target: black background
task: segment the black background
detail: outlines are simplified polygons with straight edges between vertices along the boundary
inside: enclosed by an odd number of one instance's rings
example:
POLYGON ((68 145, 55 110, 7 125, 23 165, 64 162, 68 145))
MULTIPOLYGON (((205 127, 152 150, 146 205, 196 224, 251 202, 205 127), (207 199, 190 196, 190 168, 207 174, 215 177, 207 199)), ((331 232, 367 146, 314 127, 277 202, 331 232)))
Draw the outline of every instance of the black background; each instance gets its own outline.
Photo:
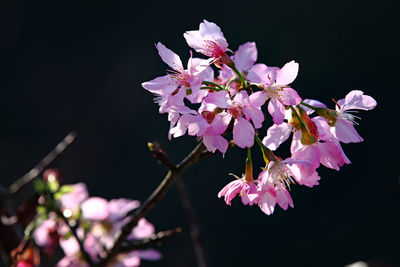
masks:
MULTIPOLYGON (((1 184, 7 185, 26 172, 71 130, 78 131, 79 139, 51 165, 60 169, 65 183, 86 182, 92 195, 108 198, 128 197, 144 201, 161 180, 167 170, 154 161, 146 146, 147 141, 157 140, 176 163, 196 145, 195 138, 187 137, 167 141, 168 124, 166 115, 160 115, 150 93, 140 87, 141 83, 165 74, 166 65, 161 61, 154 46, 159 41, 180 55, 185 63, 188 59, 189 49, 182 35, 186 30, 195 30, 204 18, 220 26, 232 50, 247 41, 255 41, 259 52, 259 61, 272 66, 281 66, 294 58, 300 65, 299 75, 293 86, 303 98, 316 98, 332 106, 331 98, 341 99, 351 90, 361 90, 377 99, 378 105, 375 110, 361 113, 362 120, 357 129, 366 142, 342 146, 353 164, 342 167, 340 172, 324 168, 319 169, 321 183, 312 189, 294 185, 292 192, 295 208, 283 211, 278 207, 272 216, 265 215, 258 208, 243 206, 237 198, 230 207, 216 197, 219 190, 232 179, 227 173, 243 173, 245 151, 236 148, 228 152, 223 160, 220 155, 205 160, 188 170, 183 176, 197 216, 208 266, 341 266, 359 260, 400 265, 399 206, 400 202, 398 142, 399 128, 398 89, 398 9, 394 1, 264 1, 198 1, 194 2, 118 1, 82 1, 75 3, 68 1, 52 1, 48 2, 15 0, 1 3, 1 32, 0 163, 1 184)), ((143 266, 196 266, 186 218, 177 191, 174 187, 162 202, 147 215, 158 231, 181 226, 185 231, 161 248, 164 258, 158 262, 143 262, 143 266)), ((260 155, 255 154, 256 172, 261 164, 260 155)), ((261 133, 264 134, 271 121, 267 120, 261 133)))

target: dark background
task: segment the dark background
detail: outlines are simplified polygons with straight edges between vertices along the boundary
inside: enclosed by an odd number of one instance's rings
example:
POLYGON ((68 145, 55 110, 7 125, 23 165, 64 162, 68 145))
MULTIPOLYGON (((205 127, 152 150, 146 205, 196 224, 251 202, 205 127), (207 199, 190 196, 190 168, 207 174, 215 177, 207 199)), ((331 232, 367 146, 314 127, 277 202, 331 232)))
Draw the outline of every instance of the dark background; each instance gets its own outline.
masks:
MULTIPOLYGON (((161 180, 167 170, 154 161, 146 146, 147 141, 157 140, 176 163, 196 145, 195 138, 187 137, 167 141, 168 124, 166 116, 158 114, 158 108, 152 101, 153 96, 141 87, 141 83, 165 74, 166 65, 161 61, 154 46, 159 41, 180 55, 185 63, 189 55, 189 49, 182 35, 186 30, 195 30, 203 19, 215 22, 221 27, 233 51, 246 41, 255 41, 259 51, 259 62, 279 66, 293 59, 300 63, 300 73, 293 86, 303 98, 316 98, 332 106, 331 98, 341 99, 351 90, 358 89, 375 98, 379 104, 374 111, 360 113, 363 119, 357 129, 366 142, 342 146, 353 164, 342 167, 340 172, 320 167, 321 184, 313 189, 294 185, 291 193, 296 207, 283 212, 279 207, 272 216, 265 215, 258 208, 243 206, 237 198, 230 208, 216 196, 220 189, 232 179, 227 173, 243 173, 245 151, 236 148, 228 152, 223 160, 219 155, 203 161, 186 172, 183 177, 197 217, 208 266, 340 266, 360 260, 400 265, 399 205, 400 197, 398 151, 399 114, 397 102, 399 69, 398 64, 398 9, 394 1, 314 1, 238 1, 232 2, 210 1, 187 2, 123 1, 82 1, 78 3, 55 1, 48 2, 15 0, 1 3, 1 28, 0 167, 1 184, 7 185, 28 171, 71 130, 78 131, 79 139, 51 165, 60 169, 65 183, 86 182, 91 194, 108 198, 128 197, 144 201, 161 180)), ((196 266, 186 218, 177 191, 174 187, 162 202, 147 216, 159 231, 180 226, 185 231, 161 248, 164 258, 158 262, 143 262, 143 266, 196 266)), ((254 154, 257 172, 261 155, 254 154)), ((267 119, 262 135, 271 123, 267 119)))

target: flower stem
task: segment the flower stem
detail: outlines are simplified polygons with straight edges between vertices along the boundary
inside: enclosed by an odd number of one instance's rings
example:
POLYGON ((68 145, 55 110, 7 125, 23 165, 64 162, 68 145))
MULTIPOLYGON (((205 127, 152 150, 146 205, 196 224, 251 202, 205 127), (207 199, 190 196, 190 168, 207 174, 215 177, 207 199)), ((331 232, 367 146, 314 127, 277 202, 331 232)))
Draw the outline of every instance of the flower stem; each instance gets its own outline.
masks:
MULTIPOLYGON (((203 81, 202 83, 203 85, 214 86, 219 89, 218 91, 224 90, 225 89, 221 86, 213 82, 207 81, 203 81)), ((202 89, 205 87, 200 88, 202 89)))
POLYGON ((255 135, 255 140, 261 149, 264 160, 267 166, 270 161, 275 161, 279 160, 277 158, 272 151, 265 146, 262 142, 259 137, 255 135))
POLYGON ((299 103, 304 106, 314 110, 316 111, 321 108, 315 107, 304 102, 299 103))
POLYGON ((243 76, 240 72, 236 67, 235 65, 231 65, 233 66, 228 66, 234 71, 241 81, 242 87, 242 89, 246 89, 247 87, 247 83, 243 77, 243 76))

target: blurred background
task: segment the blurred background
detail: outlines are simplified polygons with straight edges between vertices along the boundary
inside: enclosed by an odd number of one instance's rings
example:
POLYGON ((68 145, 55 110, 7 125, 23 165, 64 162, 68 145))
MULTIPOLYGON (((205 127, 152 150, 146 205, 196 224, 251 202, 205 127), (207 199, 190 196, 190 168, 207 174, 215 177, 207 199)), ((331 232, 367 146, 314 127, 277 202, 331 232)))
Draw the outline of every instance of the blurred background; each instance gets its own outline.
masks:
MULTIPOLYGON (((0 184, 7 186, 30 169, 73 129, 79 137, 51 166, 61 169, 64 183, 86 182, 92 196, 111 198, 127 197, 144 201, 164 177, 167 170, 153 159, 146 146, 147 141, 158 141, 176 163, 195 147, 196 139, 187 136, 169 141, 167 135, 169 125, 166 115, 160 115, 151 94, 141 87, 141 83, 165 74, 167 66, 160 60, 154 45, 158 40, 180 55, 184 63, 189 58, 189 49, 182 35, 186 30, 196 30, 204 18, 220 26, 233 51, 249 40, 257 43, 259 61, 271 66, 280 66, 293 59, 300 63, 299 76, 292 85, 303 98, 315 98, 333 107, 332 98, 341 99, 351 90, 361 90, 377 99, 378 105, 375 110, 361 113, 362 120, 357 128, 365 143, 342 145, 352 164, 342 167, 340 172, 320 167, 319 173, 322 178, 318 187, 292 186, 292 192, 295 208, 284 211, 278 207, 272 216, 265 215, 256 207, 243 206, 237 198, 229 208, 217 195, 220 189, 233 179, 227 173, 242 174, 246 151, 235 148, 229 151, 224 159, 219 155, 206 159, 189 169, 183 176, 199 228, 207 266, 342 266, 360 260, 379 266, 400 266, 399 206, 400 202, 399 166, 398 77, 398 9, 394 1, 220 1, 179 2, 135 1, 38 1, 14 0, 0 3, 1 33, 1 90, 3 94, 0 98, 0 184)), ((141 266, 197 266, 185 213, 177 189, 173 187, 162 202, 146 216, 160 231, 181 226, 184 231, 161 248, 163 259, 157 262, 143 262, 141 266)), ((256 172, 262 165, 261 155, 254 153, 256 172)), ((262 137, 271 123, 268 118, 261 132, 262 137)), ((285 157, 288 144, 277 152, 285 157)), ((31 193, 28 189, 19 199, 26 199, 31 193)), ((44 262, 41 266, 53 266, 54 261, 44 262)))

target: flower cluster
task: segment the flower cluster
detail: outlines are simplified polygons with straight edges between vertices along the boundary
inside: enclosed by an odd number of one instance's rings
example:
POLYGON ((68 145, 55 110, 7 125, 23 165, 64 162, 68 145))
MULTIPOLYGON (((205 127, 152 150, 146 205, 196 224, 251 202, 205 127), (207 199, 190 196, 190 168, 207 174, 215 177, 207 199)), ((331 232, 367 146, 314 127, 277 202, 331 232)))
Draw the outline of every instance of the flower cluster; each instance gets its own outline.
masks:
MULTIPOLYGON (((140 206, 139 201, 124 198, 108 200, 98 197, 89 197, 85 184, 81 183, 58 187, 58 183, 54 177, 46 184, 47 189, 42 189, 54 194, 45 193, 39 198, 38 213, 33 225, 32 236, 33 241, 46 255, 51 256, 57 248, 61 247, 65 255, 57 264, 58 267, 68 266, 83 267, 89 265, 82 252, 82 247, 93 263, 98 263, 106 257, 106 252, 112 248, 115 242, 115 235, 127 222, 127 214, 140 206)), ((141 259, 156 260, 161 259, 161 254, 153 249, 146 249, 134 250, 124 250, 108 262, 106 266, 118 266, 135 267, 140 265, 141 259)), ((154 235, 154 226, 142 217, 127 238, 125 242, 132 242, 146 239, 154 235)))
POLYGON ((217 195, 223 197, 229 206, 235 196, 239 194, 244 205, 258 205, 265 214, 272 214, 276 204, 286 210, 289 206, 293 207, 293 202, 289 193, 290 184, 296 183, 310 187, 317 185, 320 178, 316 169, 321 165, 338 171, 341 166, 351 163, 341 148, 341 143, 359 142, 363 141, 354 128, 359 118, 352 113, 361 110, 371 110, 376 106, 376 102, 372 97, 364 95, 362 91, 351 91, 345 98, 335 102, 335 109, 329 109, 322 103, 316 100, 302 99, 291 85, 298 75, 299 64, 292 60, 280 68, 268 66, 262 63, 257 63, 257 50, 254 42, 243 43, 234 53, 230 48, 220 28, 214 23, 204 20, 200 25, 199 30, 189 31, 183 34, 187 44, 197 52, 206 55, 206 59, 194 58, 191 51, 186 70, 183 66, 180 57, 161 43, 157 43, 156 47, 161 58, 171 69, 167 74, 142 84, 145 89, 156 95, 160 113, 167 113, 170 122, 169 139, 187 134, 202 140, 207 150, 213 153, 218 150, 224 155, 228 148, 229 140, 240 148, 248 148, 245 175, 228 184, 217 195), (260 147, 266 164, 257 179, 253 179, 253 168, 251 158, 251 148, 256 144, 260 147), (292 134, 291 157, 283 160, 272 152, 292 134), (258 131, 262 128, 265 117, 263 110, 264 104, 273 122, 262 141, 258 136, 258 131), (218 70, 218 76, 214 75, 213 64, 218 70), (199 105, 195 110, 195 104, 199 105))

